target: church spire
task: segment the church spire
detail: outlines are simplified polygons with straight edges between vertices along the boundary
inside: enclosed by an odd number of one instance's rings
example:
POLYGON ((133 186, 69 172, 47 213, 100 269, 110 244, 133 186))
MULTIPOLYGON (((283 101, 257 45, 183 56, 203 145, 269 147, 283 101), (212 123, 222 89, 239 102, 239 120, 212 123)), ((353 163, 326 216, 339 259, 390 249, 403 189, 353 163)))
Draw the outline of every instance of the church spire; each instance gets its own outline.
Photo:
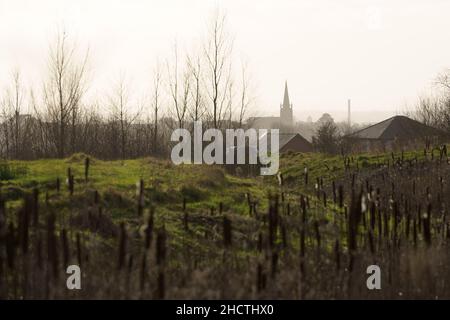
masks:
POLYGON ((290 104, 288 91, 287 80, 285 83, 285 87, 283 103, 282 107, 285 108, 289 108, 291 105, 290 104))
POLYGON ((283 102, 280 109, 280 130, 282 130, 282 132, 292 132, 293 124, 293 115, 292 106, 289 99, 289 98, 287 82, 286 80, 285 85, 285 86, 283 102))

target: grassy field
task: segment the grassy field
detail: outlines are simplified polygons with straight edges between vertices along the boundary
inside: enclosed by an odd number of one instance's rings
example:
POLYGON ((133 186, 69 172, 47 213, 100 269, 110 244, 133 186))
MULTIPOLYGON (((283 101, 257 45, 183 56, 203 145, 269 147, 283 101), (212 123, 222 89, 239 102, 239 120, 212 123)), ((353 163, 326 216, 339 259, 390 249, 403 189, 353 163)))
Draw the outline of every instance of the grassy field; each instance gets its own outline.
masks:
POLYGON ((447 215, 450 171, 446 156, 418 151, 400 154, 360 155, 349 157, 289 153, 281 156, 281 177, 241 177, 228 174, 219 166, 193 165, 174 166, 171 162, 149 158, 121 161, 106 161, 90 158, 87 166, 86 155, 76 154, 63 160, 11 161, 1 163, 0 254, 0 296, 4 298, 285 298, 429 298, 450 297, 448 239, 450 235, 447 215), (367 291, 365 266, 379 263, 384 273, 383 291, 367 291), (70 264, 80 264, 83 276, 83 290, 66 290, 64 269, 70 264))

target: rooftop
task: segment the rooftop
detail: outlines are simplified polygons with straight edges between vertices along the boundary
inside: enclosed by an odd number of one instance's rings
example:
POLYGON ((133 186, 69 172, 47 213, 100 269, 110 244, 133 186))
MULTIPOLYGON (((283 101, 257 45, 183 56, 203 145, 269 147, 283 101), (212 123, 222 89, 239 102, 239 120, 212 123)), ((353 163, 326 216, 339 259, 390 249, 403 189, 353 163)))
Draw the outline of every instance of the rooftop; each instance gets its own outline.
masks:
POLYGON ((415 137, 434 136, 440 136, 445 135, 445 132, 404 116, 395 116, 350 134, 345 137, 350 138, 365 139, 388 140, 394 140, 395 138, 406 139, 410 139, 415 137))

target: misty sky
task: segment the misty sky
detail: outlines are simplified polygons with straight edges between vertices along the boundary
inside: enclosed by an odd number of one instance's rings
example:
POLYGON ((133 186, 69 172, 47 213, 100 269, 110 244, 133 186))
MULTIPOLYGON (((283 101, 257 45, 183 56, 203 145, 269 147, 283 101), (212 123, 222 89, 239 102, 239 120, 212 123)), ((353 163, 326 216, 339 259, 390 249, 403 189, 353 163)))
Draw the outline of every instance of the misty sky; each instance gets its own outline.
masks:
POLYGON ((419 95, 428 91, 436 74, 450 66, 450 1, 438 0, 371 0, 320 0, 310 1, 288 0, 233 0, 219 1, 197 0, 130 0, 126 1, 86 0, 79 1, 43 0, 0 0, 0 87, 3 91, 13 68, 19 67, 27 84, 40 87, 46 64, 46 53, 57 26, 63 24, 68 33, 76 38, 80 48, 90 48, 91 95, 106 93, 121 72, 129 77, 137 96, 143 96, 144 90, 150 88, 152 70, 158 58, 163 60, 168 56, 175 39, 188 51, 204 34, 208 19, 217 5, 227 14, 229 30, 235 37, 235 53, 241 60, 248 60, 258 104, 257 115, 276 115, 283 96, 284 81, 287 80, 296 119, 304 120, 310 115, 316 120, 322 112, 329 112, 338 120, 345 118, 347 99, 352 98, 353 120, 375 122, 403 110, 406 104, 413 104, 419 95))

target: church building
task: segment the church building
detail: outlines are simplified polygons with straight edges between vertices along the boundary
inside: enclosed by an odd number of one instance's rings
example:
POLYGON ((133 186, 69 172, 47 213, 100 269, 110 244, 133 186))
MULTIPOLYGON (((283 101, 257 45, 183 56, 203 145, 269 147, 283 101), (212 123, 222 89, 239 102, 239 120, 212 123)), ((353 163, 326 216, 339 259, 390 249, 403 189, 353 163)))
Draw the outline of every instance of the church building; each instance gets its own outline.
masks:
POLYGON ((288 88, 286 80, 284 92, 283 102, 280 106, 280 117, 257 117, 249 118, 248 123, 249 127, 257 129, 280 129, 279 140, 279 151, 282 153, 291 151, 294 152, 313 152, 313 145, 297 132, 294 132, 293 108, 289 98, 288 88))
POLYGON ((248 119, 248 125, 253 128, 258 129, 280 129, 280 132, 285 133, 291 133, 293 129, 294 125, 292 104, 290 102, 288 90, 287 82, 286 80, 284 93, 283 102, 280 106, 280 117, 252 117, 248 119))

